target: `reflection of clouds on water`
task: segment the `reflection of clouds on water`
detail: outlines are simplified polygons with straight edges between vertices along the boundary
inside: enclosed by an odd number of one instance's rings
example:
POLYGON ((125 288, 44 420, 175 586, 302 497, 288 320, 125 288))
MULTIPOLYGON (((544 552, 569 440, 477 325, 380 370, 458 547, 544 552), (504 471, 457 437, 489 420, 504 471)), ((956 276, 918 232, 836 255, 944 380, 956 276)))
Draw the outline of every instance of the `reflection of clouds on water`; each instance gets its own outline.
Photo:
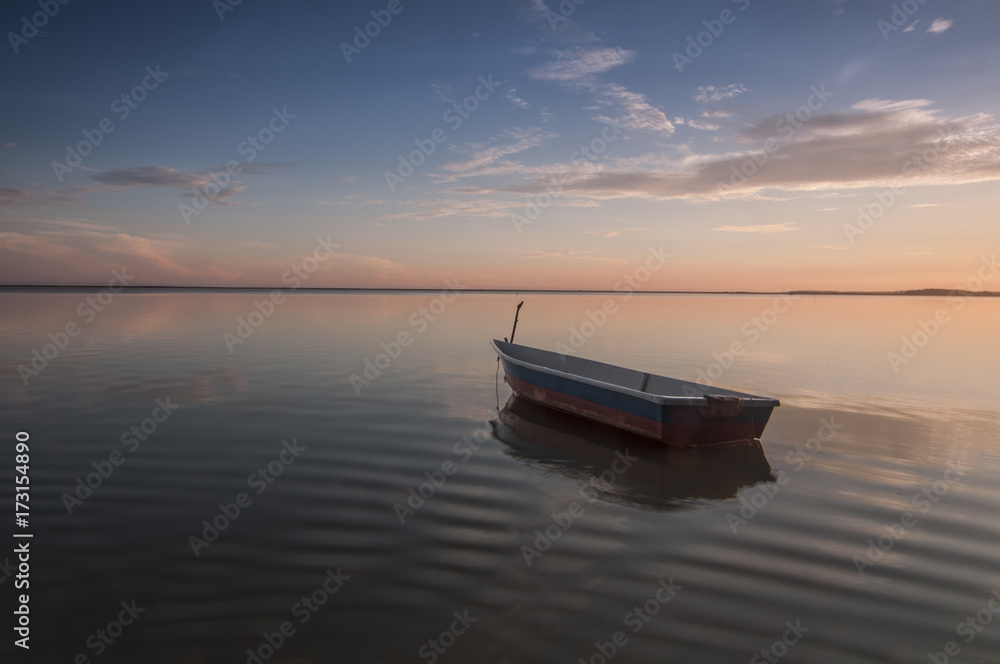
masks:
POLYGON ((151 396, 166 394, 177 395, 176 400, 185 405, 205 405, 230 401, 235 397, 249 393, 250 389, 248 378, 243 372, 226 368, 203 370, 194 376, 163 378, 153 381, 139 375, 124 375, 110 380, 106 388, 114 397, 133 398, 138 395, 151 396))

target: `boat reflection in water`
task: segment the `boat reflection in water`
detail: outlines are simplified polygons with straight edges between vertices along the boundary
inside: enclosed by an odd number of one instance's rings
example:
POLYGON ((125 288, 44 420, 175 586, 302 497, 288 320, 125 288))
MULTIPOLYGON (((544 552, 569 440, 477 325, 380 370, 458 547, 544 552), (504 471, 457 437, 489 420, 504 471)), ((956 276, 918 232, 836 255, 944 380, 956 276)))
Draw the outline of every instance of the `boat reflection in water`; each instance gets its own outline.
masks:
POLYGON ((732 499, 742 487, 776 480, 759 440, 743 441, 700 447, 672 447, 613 427, 560 412, 522 398, 513 394, 501 411, 494 427, 495 436, 508 446, 510 455, 529 464, 538 464, 586 483, 585 494, 648 509, 667 510, 689 505, 694 501, 732 499))

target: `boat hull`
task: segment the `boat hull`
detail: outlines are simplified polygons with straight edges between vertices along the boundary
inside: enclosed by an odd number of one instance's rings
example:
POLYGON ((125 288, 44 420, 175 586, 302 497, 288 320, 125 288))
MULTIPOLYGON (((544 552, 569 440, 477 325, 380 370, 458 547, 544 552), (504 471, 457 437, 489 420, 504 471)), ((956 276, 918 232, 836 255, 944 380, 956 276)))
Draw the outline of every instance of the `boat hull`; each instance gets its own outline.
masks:
POLYGON ((606 388, 572 376, 513 362, 500 354, 506 381, 518 396, 558 410, 610 425, 650 438, 678 445, 693 446, 760 438, 773 410, 772 406, 735 407, 728 413, 714 412, 707 402, 684 404, 659 403, 644 396, 606 388))

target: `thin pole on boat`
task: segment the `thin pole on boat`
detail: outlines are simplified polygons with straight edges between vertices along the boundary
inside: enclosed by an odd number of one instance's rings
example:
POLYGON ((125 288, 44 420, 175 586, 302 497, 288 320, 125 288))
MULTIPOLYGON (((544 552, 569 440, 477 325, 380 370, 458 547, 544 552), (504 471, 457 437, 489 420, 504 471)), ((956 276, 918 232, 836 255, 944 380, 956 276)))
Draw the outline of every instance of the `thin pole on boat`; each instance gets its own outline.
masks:
POLYGON ((510 339, 510 343, 513 343, 517 325, 518 319, 519 311, 521 307, 524 303, 522 300, 517 306, 515 314, 515 318, 510 339))
MULTIPOLYGON (((520 309, 524 303, 522 300, 516 307, 515 318, 509 343, 513 343, 515 333, 520 309)), ((497 360, 496 381, 497 409, 499 413, 499 378, 500 358, 498 354, 497 360)), ((504 340, 507 341, 506 337, 504 340)))

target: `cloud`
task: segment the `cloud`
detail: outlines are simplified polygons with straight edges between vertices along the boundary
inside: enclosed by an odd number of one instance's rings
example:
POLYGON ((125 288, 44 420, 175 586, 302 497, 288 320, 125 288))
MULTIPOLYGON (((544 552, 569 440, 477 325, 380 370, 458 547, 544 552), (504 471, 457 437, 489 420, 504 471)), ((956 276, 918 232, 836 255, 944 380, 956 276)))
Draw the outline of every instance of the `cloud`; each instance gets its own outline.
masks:
MULTIPOLYGON (((114 169, 87 176, 91 179, 113 189, 133 187, 171 187, 180 189, 188 195, 195 195, 204 191, 211 185, 211 191, 217 188, 226 180, 225 168, 212 169, 204 173, 186 173, 173 168, 157 166, 135 167, 114 169)), ((271 173, 275 168, 291 165, 283 163, 244 163, 239 165, 238 175, 254 175, 271 173)), ((230 185, 211 197, 221 201, 245 190, 246 186, 234 186, 230 185)))
POLYGON ((508 218, 511 212, 515 210, 523 210, 524 205, 523 201, 503 201, 486 199, 468 200, 460 200, 440 198, 425 200, 407 201, 403 204, 411 209, 405 212, 381 215, 380 219, 387 221, 397 220, 420 221, 456 216, 472 218, 501 219, 508 218))
POLYGON ((533 181, 505 187, 500 190, 527 194, 542 193, 550 173, 569 172, 573 174, 563 185, 563 193, 598 199, 638 196, 659 200, 681 198, 717 199, 726 197, 761 198, 765 190, 810 192, 815 195, 836 190, 883 186, 945 185, 1000 180, 1000 126, 986 114, 948 120, 931 107, 931 102, 917 99, 897 101, 863 100, 847 110, 814 115, 789 135, 781 135, 769 153, 761 147, 766 139, 776 137, 774 117, 765 119, 729 136, 737 144, 756 143, 754 148, 719 154, 699 154, 677 150, 674 155, 651 154, 641 158, 609 160, 584 171, 566 165, 552 167, 533 181))
POLYGON ((112 233, 120 232, 120 227, 98 223, 92 221, 74 217, 63 217, 47 216, 41 217, 25 215, 21 216, 8 216, 7 221, 20 224, 26 227, 34 228, 40 233, 46 231, 49 226, 62 229, 78 229, 88 231, 112 233))
MULTIPOLYGON (((231 186, 220 190, 218 193, 207 197, 210 205, 215 206, 220 206, 237 205, 237 203, 228 200, 247 189, 247 186, 231 186)), ((186 192, 190 195, 197 196, 200 192, 196 191, 186 192)))
POLYGON ((350 194, 344 196, 339 199, 334 201, 324 200, 318 202, 319 205, 335 205, 339 206, 350 205, 360 205, 365 206, 380 205, 386 203, 386 199, 376 199, 360 194, 350 194))
POLYGON ((590 48, 577 47, 572 49, 554 51, 555 60, 530 68, 526 72, 528 76, 536 80, 551 81, 569 85, 582 85, 586 87, 593 85, 595 76, 634 60, 636 53, 627 49, 602 47, 590 48))
POLYGON ((836 15, 843 14, 845 10, 840 5, 847 1, 845 0, 828 0, 829 4, 833 4, 834 6, 832 13, 836 15))
POLYGON ((33 203, 35 198, 32 191, 27 189, 22 188, 0 187, 0 207, 16 207, 33 203))
POLYGON ((83 275, 81 282, 94 281, 92 274, 97 274, 107 280, 106 274, 114 267, 128 266, 142 283, 165 283, 180 279, 195 284, 201 279, 219 277, 222 273, 192 258, 181 258, 182 243, 173 239, 144 237, 115 230, 107 231, 74 229, 70 230, 37 230, 32 234, 13 233, 2 248, 7 254, 3 262, 10 274, 18 274, 16 279, 6 276, 5 283, 30 283, 34 274, 37 283, 52 283, 52 272, 61 273, 71 266, 76 268, 73 272, 83 275))
POLYGON ((547 36, 557 41, 565 43, 585 43, 598 41, 597 37, 592 32, 581 27, 561 11, 557 12, 549 8, 544 0, 518 0, 518 10, 523 19, 537 28, 547 36))
POLYGON ((699 86, 695 91, 694 100, 700 103, 706 103, 717 102, 732 98, 750 91, 744 84, 730 84, 728 85, 719 87, 711 85, 703 86, 699 86))
MULTIPOLYGON (((186 173, 173 168, 160 166, 141 166, 113 169, 88 175, 97 184, 72 186, 61 189, 32 189, 0 187, 0 208, 7 207, 31 206, 46 207, 71 204, 80 202, 83 194, 109 192, 135 187, 163 187, 180 189, 179 193, 191 196, 207 191, 214 192, 224 180, 225 167, 220 167, 201 173, 186 173)), ((232 184, 232 177, 229 185, 209 197, 210 205, 236 205, 229 199, 246 190, 246 186, 232 184)), ((271 173, 274 169, 291 165, 287 163, 239 163, 240 170, 238 175, 258 175, 271 173)))
POLYGON ((516 95, 516 88, 511 87, 505 96, 511 103, 519 107, 519 108, 526 109, 530 108, 530 104, 521 98, 516 95))
POLYGON ((456 100, 450 95, 453 86, 449 83, 435 84, 437 83, 431 83, 430 85, 439 99, 446 103, 452 103, 456 100))
POLYGON ((520 0, 520 11, 527 21, 538 26, 545 25, 550 33, 561 41, 578 44, 570 48, 553 50, 551 54, 554 59, 526 70, 527 75, 536 80, 551 82, 596 95, 600 106, 616 106, 621 110, 617 117, 609 120, 606 115, 594 118, 605 123, 614 122, 629 129, 655 133, 667 138, 674 133, 674 126, 661 111, 650 104, 644 95, 630 91, 621 85, 599 80, 598 76, 633 61, 637 55, 635 51, 622 48, 592 45, 600 40, 591 32, 582 29, 561 10, 567 3, 559 4, 559 14, 549 8, 544 0, 520 0))
POLYGON ((730 225, 715 227, 710 230, 715 231, 745 233, 767 233, 788 232, 802 230, 793 222, 786 222, 784 223, 747 226, 730 225))
POLYGON ((928 33, 939 34, 944 32, 952 26, 954 21, 950 19, 938 18, 932 22, 927 31, 928 33))
POLYGON ((579 250, 541 250, 517 255, 522 258, 530 258, 567 257, 573 257, 591 254, 594 252, 579 250))
POLYGON ((628 129, 644 131, 668 137, 674 133, 675 127, 663 112, 651 105, 642 94, 631 92, 616 84, 609 84, 594 91, 599 97, 617 105, 621 111, 616 117, 599 116, 595 118, 608 124, 619 124, 628 129))
POLYGON ((610 258, 594 255, 592 251, 578 250, 539 250, 522 254, 518 254, 518 258, 533 260, 534 259, 559 259, 586 260, 602 262, 612 262, 616 263, 625 262, 621 259, 610 258))
MULTIPOLYGON (((268 252, 257 255, 252 273, 238 253, 218 253, 215 260, 207 262, 200 256, 203 239, 186 235, 143 236, 105 228, 95 224, 55 219, 32 219, 30 232, 11 232, 0 247, 0 283, 16 284, 39 283, 60 283, 58 275, 73 273, 73 283, 106 283, 111 269, 125 266, 137 279, 132 285, 205 285, 280 286, 280 276, 287 268, 286 257, 268 252)), ((378 283, 397 285, 413 283, 413 276, 405 266, 378 256, 337 253, 320 265, 308 284, 319 287, 360 286, 378 283)), ((258 241, 245 241, 239 245, 257 249, 272 249, 272 244, 258 241)))
POLYGON ((609 231, 586 230, 582 233, 602 237, 610 238, 619 236, 626 232, 641 231, 649 230, 649 227, 627 227, 609 231))
POLYGON ((325 272, 327 276, 336 279, 334 283, 344 284, 349 283, 360 284, 383 283, 397 283, 412 284, 414 280, 410 270, 406 266, 383 257, 370 255, 356 254, 331 254, 332 260, 322 263, 320 274, 325 272))
POLYGON ((685 124, 693 128, 711 131, 719 131, 722 127, 716 120, 730 117, 730 114, 724 111, 705 111, 700 113, 698 119, 680 120, 676 124, 685 124))
POLYGON ((0 187, 0 208, 7 207, 35 206, 46 207, 72 204, 79 201, 78 189, 50 190, 39 189, 37 190, 21 188, 0 187))
MULTIPOLYGON (((474 187, 463 187, 453 190, 458 193, 477 197, 460 199, 450 198, 418 199, 401 202, 404 212, 383 214, 378 218, 383 221, 424 221, 452 217, 464 217, 470 219, 509 219, 512 212, 524 212, 525 201, 520 197, 510 200, 501 200, 496 197, 497 189, 474 187)), ((581 207, 590 208, 599 207, 599 203, 572 195, 555 197, 552 207, 581 207)))
POLYGON ((504 157, 522 152, 541 145, 548 139, 554 138, 556 134, 546 131, 539 127, 530 127, 524 130, 516 127, 504 130, 501 134, 492 137, 481 143, 466 143, 463 148, 453 148, 470 156, 466 160, 450 163, 442 167, 446 174, 432 174, 441 182, 452 182, 461 177, 522 173, 527 169, 520 163, 503 160, 504 157))
POLYGON ((555 60, 527 69, 527 75, 537 80, 557 83, 571 89, 590 93, 596 97, 597 105, 595 109, 611 106, 617 109, 615 116, 599 115, 593 119, 610 124, 619 124, 628 129, 654 133, 667 138, 674 133, 674 126, 664 113, 652 105, 643 94, 630 91, 620 84, 600 80, 598 76, 634 60, 636 53, 626 49, 607 47, 576 47, 566 50, 554 51, 555 60))
POLYGON ((818 138, 847 139, 858 136, 877 135, 884 132, 907 132, 914 128, 937 127, 943 126, 943 119, 932 107, 932 102, 924 99, 913 99, 898 101, 888 101, 876 99, 868 99, 857 102, 847 111, 813 115, 798 128, 788 122, 785 114, 778 114, 766 117, 741 129, 733 136, 734 140, 745 143, 763 142, 770 138, 779 138, 793 142, 818 138))
POLYGON ((146 186, 156 186, 175 187, 184 189, 198 187, 206 180, 206 176, 184 173, 172 168, 156 166, 146 166, 142 167, 118 168, 88 176, 95 181, 117 187, 146 186))

